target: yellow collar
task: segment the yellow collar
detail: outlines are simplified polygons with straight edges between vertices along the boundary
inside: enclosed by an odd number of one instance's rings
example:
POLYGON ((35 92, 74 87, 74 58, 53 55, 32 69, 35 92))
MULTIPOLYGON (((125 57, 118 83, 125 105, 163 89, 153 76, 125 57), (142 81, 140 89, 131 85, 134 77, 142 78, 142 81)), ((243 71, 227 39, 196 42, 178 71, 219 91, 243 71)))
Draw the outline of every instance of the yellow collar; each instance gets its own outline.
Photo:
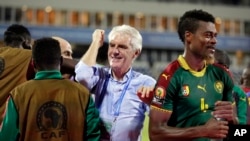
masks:
POLYGON ((205 73, 206 72, 207 64, 205 60, 205 66, 202 70, 198 72, 194 70, 191 69, 182 55, 179 55, 178 59, 177 59, 182 68, 191 72, 194 76, 198 77, 202 77, 205 73))

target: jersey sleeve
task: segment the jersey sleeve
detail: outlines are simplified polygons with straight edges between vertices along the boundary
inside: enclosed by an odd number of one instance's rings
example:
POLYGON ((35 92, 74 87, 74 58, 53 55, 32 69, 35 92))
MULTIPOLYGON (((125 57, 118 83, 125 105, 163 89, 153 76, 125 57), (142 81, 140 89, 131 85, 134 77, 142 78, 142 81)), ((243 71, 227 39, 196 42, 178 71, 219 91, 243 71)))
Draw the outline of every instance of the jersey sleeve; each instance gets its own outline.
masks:
POLYGON ((8 101, 7 99, 6 109, 3 122, 2 123, 0 131, 0 141, 4 141, 13 140, 13 141, 18 140, 19 132, 19 124, 18 113, 13 100, 12 97, 9 97, 8 101))
POLYGON ((239 87, 238 86, 234 86, 233 93, 234 98, 236 102, 237 111, 237 115, 239 120, 239 124, 243 124, 243 125, 247 123, 247 112, 248 102, 247 104, 248 100, 247 97, 243 90, 239 87))
POLYGON ((231 73, 227 68, 225 75, 225 81, 224 79, 225 86, 223 94, 223 100, 228 101, 234 102, 235 101, 233 97, 233 93, 231 92, 233 92, 234 84, 231 73))
POLYGON ((177 82, 174 75, 178 67, 178 65, 179 64, 175 63, 168 66, 167 67, 160 75, 158 78, 156 85, 155 84, 154 97, 152 102, 152 106, 163 109, 163 110, 172 111, 173 107, 173 103, 175 95, 177 92, 175 83, 177 82))
POLYGON ((89 97, 89 101, 86 111, 86 130, 85 128, 86 132, 86 139, 89 141, 99 141, 100 139, 100 133, 99 122, 100 124, 99 114, 98 110, 95 107, 95 105, 93 100, 91 96, 89 97))

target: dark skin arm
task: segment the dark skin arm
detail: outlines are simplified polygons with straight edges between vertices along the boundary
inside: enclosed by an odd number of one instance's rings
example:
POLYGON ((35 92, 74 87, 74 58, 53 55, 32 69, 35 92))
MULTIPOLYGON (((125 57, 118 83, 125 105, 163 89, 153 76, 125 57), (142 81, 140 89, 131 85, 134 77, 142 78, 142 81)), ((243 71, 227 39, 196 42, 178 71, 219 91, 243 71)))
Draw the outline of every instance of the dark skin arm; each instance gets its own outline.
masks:
POLYGON ((236 105, 231 103, 232 102, 226 101, 217 101, 215 104, 215 111, 213 112, 212 113, 213 116, 217 118, 221 118, 226 120, 230 122, 228 123, 234 124, 238 124, 239 121, 238 121, 236 109, 236 105))
MULTIPOLYGON (((151 141, 157 141, 166 140, 166 139, 174 141, 191 140, 195 138, 205 137, 208 138, 225 138, 228 132, 229 126, 228 128, 228 123, 237 123, 236 109, 235 105, 228 101, 217 101, 215 104, 215 110, 212 114, 211 119, 204 125, 193 127, 183 128, 171 127, 167 125, 168 122, 171 116, 172 112, 168 111, 158 108, 154 108, 154 106, 152 106, 149 117, 150 118, 149 123, 149 134, 151 141), (214 118, 213 117, 222 118, 226 120, 224 121, 218 121, 214 118)), ((152 88, 145 88, 143 87, 138 90, 138 95, 141 100, 150 105, 152 100, 152 88)))
POLYGON ((75 73, 75 67, 78 62, 79 61, 77 61, 73 59, 64 58, 62 57, 61 72, 62 74, 66 74, 64 73, 69 74, 70 74, 74 75, 75 73))
POLYGON ((161 110, 163 109, 153 108, 152 106, 149 117, 150 118, 149 123, 149 132, 150 140, 153 141, 163 141, 167 139, 173 141, 191 140, 197 138, 203 137, 212 138, 225 138, 228 132, 229 127, 227 126, 228 122, 226 121, 218 121, 213 118, 212 118, 204 125, 192 127, 183 128, 171 127, 166 124, 171 116, 172 112, 161 110))
MULTIPOLYGON (((72 59, 64 58, 62 56, 61 72, 63 74, 65 73, 74 75, 75 73, 75 67, 78 62, 78 61, 72 59)), ((27 78, 27 80, 33 79, 35 77, 35 73, 34 64, 31 62, 33 61, 31 61, 28 68, 26 76, 27 78)))

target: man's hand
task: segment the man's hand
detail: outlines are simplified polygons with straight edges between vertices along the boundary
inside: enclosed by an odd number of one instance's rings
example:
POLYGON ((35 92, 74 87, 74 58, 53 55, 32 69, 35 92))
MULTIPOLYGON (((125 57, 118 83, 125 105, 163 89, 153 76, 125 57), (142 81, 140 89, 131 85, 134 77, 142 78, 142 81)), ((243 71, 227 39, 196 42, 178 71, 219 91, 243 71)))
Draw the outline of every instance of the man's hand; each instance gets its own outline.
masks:
POLYGON ((206 129, 207 136, 208 138, 212 138, 221 139, 226 137, 228 133, 229 128, 228 126, 228 122, 226 121, 221 121, 214 119, 216 118, 210 118, 212 119, 208 120, 206 124, 204 125, 206 129))
POLYGON ((212 114, 215 118, 219 118, 224 119, 230 122, 234 122, 233 123, 237 122, 237 118, 236 114, 233 109, 234 109, 234 107, 232 103, 233 102, 227 101, 217 101, 215 104, 215 110, 216 111, 212 112, 212 114))
POLYGON ((149 87, 143 86, 141 87, 137 90, 137 94, 140 99, 145 103, 149 105, 150 105, 153 99, 154 93, 154 87, 149 87))
POLYGON ((92 44, 95 43, 93 44, 97 44, 98 47, 101 47, 103 45, 104 41, 104 39, 105 31, 101 29, 97 29, 93 32, 92 37, 92 44))

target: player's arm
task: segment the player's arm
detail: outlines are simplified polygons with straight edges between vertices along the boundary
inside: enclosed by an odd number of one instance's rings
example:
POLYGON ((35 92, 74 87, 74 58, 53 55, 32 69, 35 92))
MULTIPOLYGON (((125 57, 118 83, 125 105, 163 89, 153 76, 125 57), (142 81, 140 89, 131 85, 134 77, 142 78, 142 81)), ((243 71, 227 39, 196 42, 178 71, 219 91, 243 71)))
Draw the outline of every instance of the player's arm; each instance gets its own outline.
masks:
POLYGON ((0 129, 0 141, 13 141, 18 140, 19 132, 19 124, 18 113, 16 107, 12 98, 13 97, 9 97, 7 101, 6 108, 3 121, 1 126, 0 129))
POLYGON ((96 110, 94 102, 91 96, 89 97, 89 101, 86 111, 86 126, 85 131, 86 129, 86 135, 85 133, 86 140, 91 141, 99 141, 100 139, 100 130, 99 126, 100 124, 99 113, 97 109, 96 110))
POLYGON ((227 121, 218 121, 213 118, 212 118, 204 125, 192 127, 183 128, 175 127, 171 127, 167 125, 169 119, 172 113, 173 112, 165 110, 152 106, 151 107, 149 118, 149 132, 150 140, 153 141, 162 141, 166 140, 170 141, 179 140, 184 140, 186 141, 191 140, 197 138, 205 137, 210 138, 225 138, 228 132, 228 130, 227 121))
POLYGON ((243 90, 240 92, 244 95, 240 95, 238 103, 236 106, 237 108, 237 115, 239 122, 239 124, 247 124, 247 109, 248 105, 247 100, 248 100, 246 95, 245 94, 243 90))
POLYGON ((215 104, 215 111, 212 113, 214 117, 224 119, 228 121, 228 122, 233 124, 237 124, 239 123, 237 115, 236 105, 234 101, 233 103, 229 101, 217 101, 215 104))
POLYGON ((67 73, 65 74, 70 74, 74 75, 75 73, 75 67, 78 62, 77 60, 65 58, 62 57, 62 59, 61 70, 60 70, 62 74, 67 73))
MULTIPOLYGON (((74 75, 75 73, 75 67, 78 62, 77 60, 65 58, 62 57, 62 61, 61 68, 60 70, 62 74, 67 73, 65 74, 70 74, 74 75)), ((35 76, 35 67, 32 60, 31 60, 28 67, 26 76, 27 80, 33 79, 35 76)))

